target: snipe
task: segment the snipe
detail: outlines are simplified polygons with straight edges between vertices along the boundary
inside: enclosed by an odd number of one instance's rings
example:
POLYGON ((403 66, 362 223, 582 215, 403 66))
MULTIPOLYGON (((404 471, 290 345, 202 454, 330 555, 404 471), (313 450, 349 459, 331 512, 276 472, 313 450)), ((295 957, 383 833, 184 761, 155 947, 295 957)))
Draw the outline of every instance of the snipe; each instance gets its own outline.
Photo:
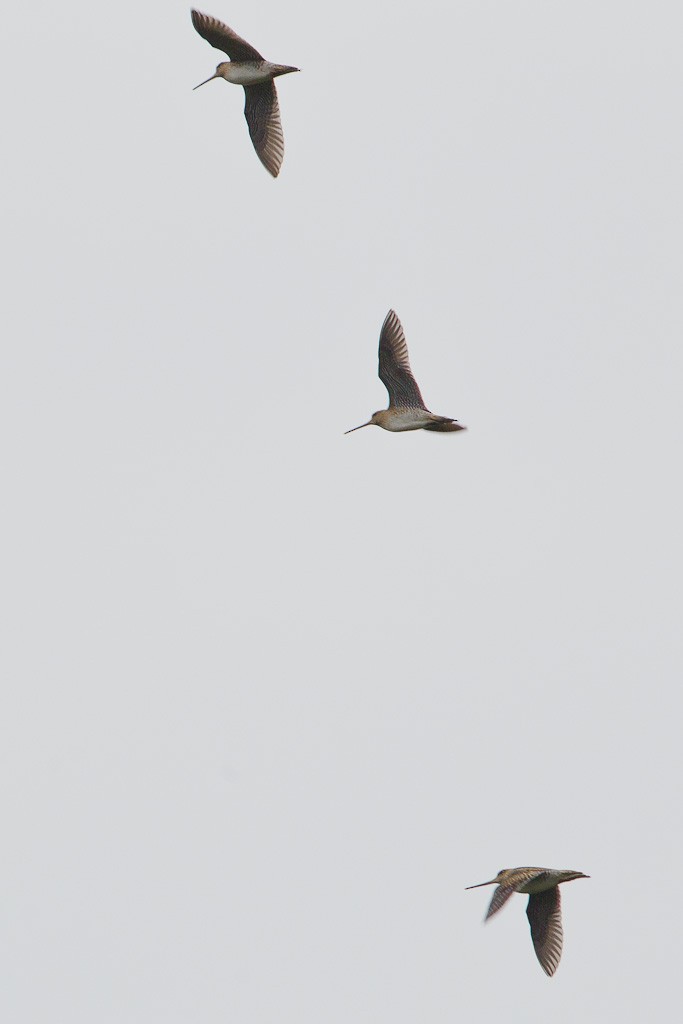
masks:
POLYGON ((273 78, 300 70, 295 67, 270 63, 264 59, 258 51, 221 21, 192 9, 191 16, 196 31, 214 47, 226 53, 231 61, 218 64, 214 75, 194 88, 195 89, 218 77, 229 82, 243 86, 245 93, 245 115, 253 145, 259 158, 271 175, 278 177, 284 155, 284 142, 276 90, 273 78))
POLYGON ((580 872, 536 867, 520 867, 512 869, 502 869, 493 880, 465 888, 471 889, 492 884, 497 885, 485 918, 487 920, 500 910, 514 892, 529 894, 527 913, 535 952, 544 971, 549 977, 554 974, 560 961, 563 943, 563 934, 561 916, 561 901, 559 887, 561 883, 575 879, 590 877, 580 872))
POLYGON ((369 421, 344 433, 349 433, 369 425, 377 425, 388 431, 397 432, 421 429, 442 432, 451 432, 467 429, 453 418, 433 414, 426 407, 410 367, 407 344, 400 320, 394 311, 390 310, 385 319, 381 329, 379 345, 379 377, 387 389, 390 401, 388 409, 375 412, 369 421))

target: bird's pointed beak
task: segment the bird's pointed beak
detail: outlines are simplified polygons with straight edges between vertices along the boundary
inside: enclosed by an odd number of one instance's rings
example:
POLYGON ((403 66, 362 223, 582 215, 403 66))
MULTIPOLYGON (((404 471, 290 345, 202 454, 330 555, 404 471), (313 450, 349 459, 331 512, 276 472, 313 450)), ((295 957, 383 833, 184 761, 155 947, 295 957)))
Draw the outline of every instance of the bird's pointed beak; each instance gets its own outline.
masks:
POLYGON ((193 91, 205 84, 218 77, 221 77, 216 74, 214 74, 208 79, 204 81, 198 85, 194 87, 193 86, 193 91))
POLYGON ((465 887, 466 890, 472 889, 489 885, 496 884, 497 879, 493 879, 483 883, 479 883, 475 885, 471 886, 465 887))
POLYGON ((344 432, 345 435, 372 424, 372 420, 370 420, 363 424, 359 425, 359 426, 348 431, 344 432))

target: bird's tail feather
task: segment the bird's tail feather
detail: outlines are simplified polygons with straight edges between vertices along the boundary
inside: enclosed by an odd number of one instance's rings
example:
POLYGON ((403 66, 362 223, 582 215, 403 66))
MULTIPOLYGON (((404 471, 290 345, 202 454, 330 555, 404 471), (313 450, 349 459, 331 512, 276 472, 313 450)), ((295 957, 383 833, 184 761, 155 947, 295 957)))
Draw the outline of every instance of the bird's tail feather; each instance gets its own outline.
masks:
POLYGON ((424 427, 423 429, 440 432, 452 432, 466 429, 467 428, 456 421, 447 417, 437 417, 435 421, 424 427))

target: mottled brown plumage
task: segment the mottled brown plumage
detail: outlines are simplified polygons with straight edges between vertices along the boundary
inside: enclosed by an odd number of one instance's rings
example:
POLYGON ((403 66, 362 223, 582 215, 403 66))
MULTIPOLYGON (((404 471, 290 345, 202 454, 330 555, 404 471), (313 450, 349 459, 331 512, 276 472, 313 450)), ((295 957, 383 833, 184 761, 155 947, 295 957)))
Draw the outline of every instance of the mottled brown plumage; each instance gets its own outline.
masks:
POLYGON ((298 71, 295 67, 270 63, 252 46, 226 25, 212 17, 192 9, 191 15, 193 24, 197 32, 213 46, 227 54, 231 61, 219 64, 214 75, 199 85, 203 85, 215 78, 221 78, 243 87, 245 92, 245 116, 254 148, 264 166, 275 178, 279 173, 284 155, 284 142, 277 96, 273 78, 298 71))
POLYGON ((197 32, 215 48, 225 52, 233 62, 245 62, 264 61, 263 56, 250 44, 225 24, 217 19, 193 9, 191 13, 192 22, 197 32))
POLYGON ((425 409, 426 407, 420 391, 411 370, 407 344, 401 322, 394 311, 390 309, 381 328, 379 347, 379 378, 385 386, 389 395, 389 407, 425 409))
POLYGON ((442 432, 452 432, 467 429, 452 418, 433 414, 427 409, 410 367, 407 344, 400 320, 394 311, 390 310, 385 319, 381 329, 379 345, 379 376, 389 393, 389 408, 374 413, 370 421, 345 433, 349 433, 369 425, 376 425, 393 432, 399 432, 421 429, 442 432))
POLYGON ((490 903, 485 920, 497 913, 515 892, 529 894, 527 912, 534 948, 540 964, 547 975, 552 977, 560 961, 563 943, 563 934, 561 916, 561 900, 559 886, 562 882, 589 877, 581 872, 533 867, 520 867, 513 869, 502 869, 493 880, 466 888, 475 888, 493 884, 497 885, 490 903))

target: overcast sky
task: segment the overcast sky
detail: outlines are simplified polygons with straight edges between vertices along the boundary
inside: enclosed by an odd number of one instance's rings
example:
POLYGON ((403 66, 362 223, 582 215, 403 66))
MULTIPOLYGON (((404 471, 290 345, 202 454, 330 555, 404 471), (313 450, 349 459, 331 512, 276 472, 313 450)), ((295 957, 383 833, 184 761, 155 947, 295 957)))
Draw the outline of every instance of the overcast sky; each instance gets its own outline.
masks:
POLYGON ((208 8, 271 59, 303 69, 277 82, 287 151, 277 182, 261 167, 248 138, 241 89, 218 81, 192 92, 223 58, 193 31, 186 3, 57 4, 36 0, 6 11, 2 43, 3 131, 4 357, 0 380, 3 451, 3 702, 0 749, 3 808, 0 1016, 12 1024, 263 1024, 452 1024, 563 1024, 673 1020, 680 1003, 681 718, 682 176, 680 5, 670 2, 458 0, 454 2, 236 2, 208 8), (483 927, 490 890, 463 889, 520 863, 576 869, 592 876, 563 886, 564 954, 555 978, 546 979, 534 955, 521 895, 483 927), (400 315, 426 405, 467 424, 468 432, 391 434, 376 428, 342 436, 387 403, 377 372, 378 330, 390 306, 400 315))

